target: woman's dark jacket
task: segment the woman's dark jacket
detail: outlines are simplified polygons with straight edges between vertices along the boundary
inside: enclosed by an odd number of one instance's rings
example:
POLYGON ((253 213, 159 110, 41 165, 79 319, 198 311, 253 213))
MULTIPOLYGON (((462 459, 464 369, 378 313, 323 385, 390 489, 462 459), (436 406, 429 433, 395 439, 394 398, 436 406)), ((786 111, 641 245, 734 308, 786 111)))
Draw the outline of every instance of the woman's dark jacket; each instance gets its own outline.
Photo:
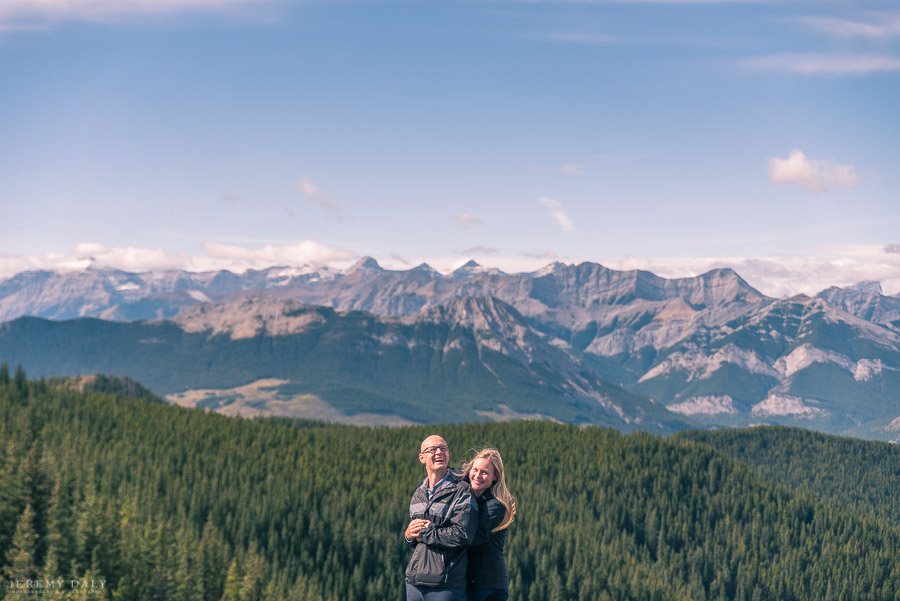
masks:
POLYGON ((468 552, 467 586, 469 590, 482 589, 501 589, 508 588, 508 575, 503 553, 507 529, 496 532, 492 532, 504 519, 506 511, 505 507, 493 494, 489 488, 478 499, 478 528, 473 545, 468 552))

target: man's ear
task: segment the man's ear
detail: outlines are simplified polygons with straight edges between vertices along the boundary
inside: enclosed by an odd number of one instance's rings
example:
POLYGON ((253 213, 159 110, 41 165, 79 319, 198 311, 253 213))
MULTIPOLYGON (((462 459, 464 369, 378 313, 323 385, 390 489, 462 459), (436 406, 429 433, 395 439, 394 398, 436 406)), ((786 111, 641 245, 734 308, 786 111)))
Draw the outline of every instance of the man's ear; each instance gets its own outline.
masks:
POLYGON ((419 459, 420 463, 425 464, 426 462, 425 457, 424 459, 424 454, 420 453, 419 455, 419 459))

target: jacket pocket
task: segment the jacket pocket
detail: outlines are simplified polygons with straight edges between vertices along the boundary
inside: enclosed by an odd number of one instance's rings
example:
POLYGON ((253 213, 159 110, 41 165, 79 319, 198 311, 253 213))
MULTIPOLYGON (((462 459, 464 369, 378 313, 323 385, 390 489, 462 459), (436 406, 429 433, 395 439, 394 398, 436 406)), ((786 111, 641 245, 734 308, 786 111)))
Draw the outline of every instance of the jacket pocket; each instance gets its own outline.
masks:
POLYGON ((437 586, 447 583, 447 577, 443 552, 430 548, 425 544, 420 544, 415 547, 414 553, 407 570, 407 580, 413 584, 427 586, 437 586))

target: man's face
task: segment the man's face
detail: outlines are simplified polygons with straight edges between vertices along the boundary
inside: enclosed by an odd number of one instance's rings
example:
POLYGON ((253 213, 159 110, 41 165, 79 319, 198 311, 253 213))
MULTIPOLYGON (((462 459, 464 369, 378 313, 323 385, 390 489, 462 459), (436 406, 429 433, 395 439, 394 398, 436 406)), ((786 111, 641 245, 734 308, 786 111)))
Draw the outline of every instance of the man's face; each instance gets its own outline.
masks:
POLYGON ((439 436, 430 436, 422 442, 419 458, 422 463, 426 466, 426 470, 430 472, 446 469, 449 463, 449 450, 446 442, 439 436))

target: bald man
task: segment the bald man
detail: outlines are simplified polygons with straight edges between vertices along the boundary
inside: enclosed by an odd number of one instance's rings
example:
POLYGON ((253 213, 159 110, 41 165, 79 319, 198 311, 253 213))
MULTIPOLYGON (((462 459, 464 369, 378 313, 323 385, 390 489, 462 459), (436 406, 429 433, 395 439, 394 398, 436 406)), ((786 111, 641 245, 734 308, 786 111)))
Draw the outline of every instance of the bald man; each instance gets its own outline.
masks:
POLYGON ((437 435, 431 435, 421 443, 419 457, 426 470, 426 478, 412 495, 409 510, 411 520, 405 532, 406 541, 413 547, 413 554, 406 570, 407 601, 465 601, 467 557, 466 549, 474 540, 478 522, 477 503, 461 473, 449 468, 449 449, 445 440, 437 435))

